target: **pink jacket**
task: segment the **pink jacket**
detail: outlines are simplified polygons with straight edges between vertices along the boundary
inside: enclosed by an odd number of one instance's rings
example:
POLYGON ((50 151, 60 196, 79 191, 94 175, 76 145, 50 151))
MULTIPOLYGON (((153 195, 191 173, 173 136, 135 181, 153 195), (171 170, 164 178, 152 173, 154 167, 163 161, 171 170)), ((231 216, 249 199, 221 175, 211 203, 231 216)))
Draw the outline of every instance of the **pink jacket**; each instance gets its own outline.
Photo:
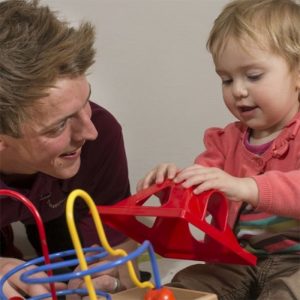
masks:
MULTIPOLYGON (((243 143, 247 128, 239 122, 235 122, 228 125, 223 129, 217 128, 211 128, 206 130, 204 138, 204 142, 206 150, 197 157, 195 163, 206 166, 217 167, 236 177, 251 177, 256 181, 259 191, 259 202, 256 210, 268 212, 277 215, 300 219, 300 117, 299 112, 292 121, 288 124, 277 138, 273 142, 269 149, 263 155, 258 156, 248 151, 243 143)), ((241 203, 230 201, 229 224, 233 227, 237 218, 241 203)))

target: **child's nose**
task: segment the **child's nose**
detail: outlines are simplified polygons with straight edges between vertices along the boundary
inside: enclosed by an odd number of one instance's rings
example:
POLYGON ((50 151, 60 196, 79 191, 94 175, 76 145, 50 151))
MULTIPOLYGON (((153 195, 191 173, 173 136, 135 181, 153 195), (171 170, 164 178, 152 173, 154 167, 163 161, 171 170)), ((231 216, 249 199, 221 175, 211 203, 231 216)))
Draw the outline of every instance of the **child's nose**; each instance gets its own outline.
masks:
POLYGON ((235 82, 232 87, 232 92, 235 98, 239 99, 244 98, 246 98, 248 95, 248 91, 246 85, 241 82, 235 82))

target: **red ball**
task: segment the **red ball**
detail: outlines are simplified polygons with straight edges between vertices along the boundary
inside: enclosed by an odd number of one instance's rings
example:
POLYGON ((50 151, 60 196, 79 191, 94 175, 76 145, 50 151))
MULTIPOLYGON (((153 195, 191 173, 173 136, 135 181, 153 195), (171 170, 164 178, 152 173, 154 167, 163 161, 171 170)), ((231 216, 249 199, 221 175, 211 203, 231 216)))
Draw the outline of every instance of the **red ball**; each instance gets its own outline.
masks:
POLYGON ((152 289, 148 290, 146 294, 145 295, 144 300, 176 300, 174 295, 172 291, 169 289, 165 287, 163 287, 159 289, 152 289))

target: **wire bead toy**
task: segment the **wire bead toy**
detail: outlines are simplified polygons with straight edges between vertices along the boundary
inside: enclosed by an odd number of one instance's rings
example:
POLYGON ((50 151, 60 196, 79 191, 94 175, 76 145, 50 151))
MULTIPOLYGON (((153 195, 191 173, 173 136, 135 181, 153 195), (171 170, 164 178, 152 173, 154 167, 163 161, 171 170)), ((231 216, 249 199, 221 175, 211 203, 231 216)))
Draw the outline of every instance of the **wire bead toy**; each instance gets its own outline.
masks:
POLYGON ((40 300, 51 297, 53 300, 57 300, 57 297, 75 294, 84 296, 88 295, 90 300, 98 300, 98 296, 108 300, 112 299, 111 294, 100 290, 96 290, 91 279, 91 275, 109 269, 114 268, 127 263, 128 272, 133 283, 140 288, 156 289, 161 289, 161 283, 158 266, 153 248, 149 241, 145 241, 134 251, 127 253, 122 249, 113 249, 108 243, 98 211, 91 197, 85 191, 78 189, 71 192, 67 200, 66 213, 67 222, 74 249, 54 253, 49 255, 44 226, 41 218, 37 210, 28 198, 17 192, 4 189, 0 191, 0 200, 3 200, 3 196, 9 197, 21 202, 26 205, 33 215, 38 228, 42 249, 43 256, 32 259, 18 266, 7 273, 0 279, 0 300, 16 300, 20 297, 15 297, 7 298, 4 294, 3 289, 4 285, 9 279, 13 275, 21 271, 20 280, 27 284, 42 284, 49 283, 51 292, 40 295, 26 298, 28 300, 40 300), (82 248, 82 246, 75 226, 73 210, 74 210, 74 203, 77 197, 82 198, 89 207, 102 247, 92 247, 82 248), (135 272, 132 261, 145 252, 148 252, 150 259, 153 274, 154 284, 149 281, 141 282, 135 272), (56 291, 54 282, 67 282, 76 278, 83 278, 86 288, 76 289, 67 289, 56 291), (55 271, 80 264, 80 271, 69 272, 61 274, 54 275, 55 271), (90 267, 87 265, 103 259, 109 255, 118 257, 118 258, 107 263, 90 267), (44 272, 49 276, 37 276, 40 272, 44 272), (77 259, 69 259, 76 253, 77 259))

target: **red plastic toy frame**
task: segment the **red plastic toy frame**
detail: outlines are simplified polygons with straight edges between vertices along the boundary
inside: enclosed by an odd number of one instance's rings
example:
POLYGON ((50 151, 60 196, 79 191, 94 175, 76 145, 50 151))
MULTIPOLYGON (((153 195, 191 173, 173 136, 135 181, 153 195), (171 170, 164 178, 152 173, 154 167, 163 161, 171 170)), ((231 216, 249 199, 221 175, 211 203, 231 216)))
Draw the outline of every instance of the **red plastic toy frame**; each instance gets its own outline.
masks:
MULTIPOLYGON (((30 200, 23 195, 15 191, 10 190, 6 189, 0 189, 0 196, 7 196, 15 200, 22 202, 29 210, 33 216, 37 225, 39 235, 40 239, 40 243, 45 262, 45 264, 50 264, 51 262, 49 256, 49 252, 46 237, 45 229, 41 218, 37 210, 30 200)), ((53 300, 57 300, 57 298, 54 283, 50 283, 50 289, 51 295, 53 300)), ((24 298, 16 297, 11 297, 10 300, 17 300, 22 299, 24 298)), ((52 270, 47 271, 48 276, 53 276, 52 270)))
POLYGON ((192 189, 186 189, 168 180, 159 185, 154 185, 132 196, 127 198, 112 206, 98 206, 97 208, 106 224, 124 233, 124 234, 141 243, 145 240, 149 240, 152 244, 156 252, 162 256, 170 258, 197 260, 218 263, 226 263, 256 265, 256 257, 241 247, 232 231, 227 223, 228 211, 228 201, 221 192, 214 190, 208 191, 199 195, 193 194, 192 189), (196 239, 191 233, 189 223, 205 233, 203 240, 196 239), (148 206, 146 202, 152 195, 159 195, 161 207, 148 206), (143 216, 156 217, 152 226, 148 226, 138 220, 138 216, 143 216), (211 215, 211 221, 208 221, 207 215, 211 215))

